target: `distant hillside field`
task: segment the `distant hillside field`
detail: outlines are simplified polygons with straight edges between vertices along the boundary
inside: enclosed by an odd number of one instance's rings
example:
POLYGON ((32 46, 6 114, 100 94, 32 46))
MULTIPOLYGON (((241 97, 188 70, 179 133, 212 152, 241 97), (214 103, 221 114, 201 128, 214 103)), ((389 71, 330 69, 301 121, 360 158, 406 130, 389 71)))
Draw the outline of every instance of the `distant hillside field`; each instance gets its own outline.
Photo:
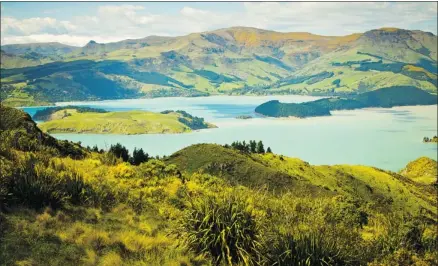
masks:
POLYGON ((283 33, 253 28, 233 27, 208 32, 196 33, 178 37, 151 36, 146 38, 102 44, 91 41, 83 47, 74 47, 56 43, 5 45, 1 47, 1 98, 5 104, 13 106, 40 105, 62 101, 72 101, 174 96, 242 95, 293 94, 318 95, 349 95, 391 86, 411 86, 433 93, 437 92, 437 36, 428 32, 384 28, 346 36, 322 36, 309 33, 283 33))
POLYGON ((144 111, 108 112, 97 112, 85 111, 71 107, 66 107, 52 113, 45 122, 37 124, 44 132, 53 133, 84 133, 107 134, 143 134, 166 133, 184 133, 199 129, 215 127, 214 125, 204 122, 203 118, 194 117, 186 113, 170 111, 165 113, 156 113, 144 111))

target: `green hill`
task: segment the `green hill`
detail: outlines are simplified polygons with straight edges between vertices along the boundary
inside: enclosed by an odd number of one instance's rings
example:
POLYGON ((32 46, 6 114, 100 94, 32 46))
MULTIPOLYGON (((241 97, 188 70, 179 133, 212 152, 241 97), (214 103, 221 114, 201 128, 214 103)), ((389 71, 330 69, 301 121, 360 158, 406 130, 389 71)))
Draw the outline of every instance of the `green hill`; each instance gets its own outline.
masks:
MULTIPOLYGON (((110 151, 100 151, 64 141, 59 141, 40 131, 30 117, 22 111, 0 105, 0 244, 0 261, 6 265, 235 265, 247 263, 253 265, 320 265, 327 262, 331 265, 434 265, 438 257, 436 250, 436 191, 433 186, 413 181, 409 176, 423 175, 436 162, 421 158, 407 166, 408 172, 394 173, 367 166, 336 165, 332 166, 313 166, 301 160, 270 153, 258 153, 240 152, 229 146, 202 144, 190 146, 167 158, 160 159, 144 156, 141 165, 117 156, 115 149, 131 154, 120 144, 110 151)), ((133 157, 139 154, 139 150, 134 150, 133 157)))
POLYGON ((67 106, 63 108, 57 108, 55 112, 51 113, 48 120, 38 124, 39 128, 48 133, 84 133, 107 134, 143 134, 166 133, 183 133, 195 130, 215 127, 214 125, 204 122, 203 118, 194 117, 184 112, 175 111, 170 111, 162 113, 157 113, 142 111, 110 112, 106 112, 91 110, 85 110, 67 106))
POLYGON ((321 36, 308 33, 283 33, 253 28, 233 27, 208 32, 196 33, 178 37, 168 37, 152 36, 140 39, 103 44, 91 41, 83 47, 71 47, 52 43, 2 46, 2 90, 6 92, 1 95, 7 105, 17 105, 21 102, 39 103, 44 102, 173 96, 202 96, 220 94, 262 94, 277 94, 343 95, 395 86, 413 86, 432 93, 437 91, 437 37, 427 32, 398 29, 381 29, 345 36, 321 36), (71 95, 63 92, 72 91, 71 95))
POLYGON ((270 189, 291 190, 298 195, 302 193, 316 197, 323 195, 341 195, 351 197, 366 204, 370 204, 376 208, 404 209, 405 211, 414 212, 423 209, 430 213, 436 213, 433 200, 433 187, 425 188, 417 185, 404 176, 372 167, 343 165, 329 166, 313 166, 301 160, 273 154, 246 154, 231 148, 227 148, 213 144, 199 144, 190 146, 171 155, 166 161, 190 173, 200 172, 207 173, 224 178, 234 185, 241 184, 246 186, 261 187, 266 184, 270 189))
POLYGON ((373 91, 363 93, 345 98, 326 98, 304 103, 281 103, 277 100, 269 101, 260 105, 255 108, 255 112, 266 116, 275 117, 297 117, 302 118, 306 117, 331 115, 330 110, 348 110, 373 107, 390 108, 396 106, 419 105, 432 105, 437 104, 437 96, 414 87, 398 86, 378 89, 373 91))
POLYGON ((409 163, 400 173, 410 178, 416 182, 427 184, 429 185, 438 182, 437 163, 435 160, 425 157, 421 157, 416 160, 409 163))

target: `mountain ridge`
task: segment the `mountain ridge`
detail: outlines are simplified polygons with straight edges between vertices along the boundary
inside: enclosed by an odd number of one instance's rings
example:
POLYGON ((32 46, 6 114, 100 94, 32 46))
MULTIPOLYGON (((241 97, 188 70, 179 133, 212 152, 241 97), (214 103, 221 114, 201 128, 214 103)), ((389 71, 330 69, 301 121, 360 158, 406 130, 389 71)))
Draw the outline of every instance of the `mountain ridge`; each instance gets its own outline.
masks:
POLYGON ((137 97, 231 95, 252 94, 258 95, 275 94, 335 95, 354 94, 391 86, 413 86, 436 94, 437 86, 437 37, 431 33, 390 28, 377 29, 344 36, 325 36, 302 32, 279 32, 247 27, 232 27, 174 37, 152 36, 103 44, 91 41, 83 47, 67 48, 54 43, 53 54, 41 48, 43 44, 23 46, 14 50, 14 45, 2 46, 2 87, 5 104, 16 105, 20 102, 49 102, 90 99, 111 99, 137 97), (89 59, 90 65, 81 69, 71 70, 74 64, 89 59), (82 97, 72 96, 68 99, 61 91, 81 91, 82 97), (51 70, 53 63, 64 64, 66 68, 51 70), (32 76, 28 75, 23 71, 33 71, 32 76), (104 93, 95 94, 96 89, 104 93), (43 51, 40 55, 37 48, 43 51))

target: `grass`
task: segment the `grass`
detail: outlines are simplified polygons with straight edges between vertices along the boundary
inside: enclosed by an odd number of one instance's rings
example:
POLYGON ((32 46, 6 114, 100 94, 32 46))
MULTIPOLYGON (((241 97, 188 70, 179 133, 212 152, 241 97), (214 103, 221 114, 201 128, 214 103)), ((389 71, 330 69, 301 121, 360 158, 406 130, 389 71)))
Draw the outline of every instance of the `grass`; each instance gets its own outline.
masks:
POLYGON ((410 178, 416 182, 429 185, 437 182, 437 165, 436 161, 426 157, 421 157, 416 160, 409 163, 400 173, 410 178))
POLYGON ((0 261, 7 265, 231 265, 390 265, 395 262, 399 265, 435 265, 438 255, 436 248, 436 192, 435 187, 417 182, 407 175, 424 175, 435 161, 422 158, 408 167, 408 172, 394 173, 371 167, 346 165, 328 166, 314 166, 298 159, 275 154, 260 154, 240 152, 232 148, 211 144, 192 145, 165 159, 152 159, 137 166, 118 160, 108 160, 108 152, 93 152, 83 148, 55 140, 38 130, 30 117, 20 110, 2 107, 0 130, 0 162, 2 166, 0 170, 0 261), (28 139, 33 140, 33 145, 24 145, 28 139))
POLYGON ((181 133, 190 132, 191 128, 185 125, 177 119, 182 116, 177 113, 164 114, 142 111, 113 112, 105 113, 89 113, 91 112, 80 113, 69 110, 61 110, 51 115, 53 119, 37 125, 44 131, 50 133, 88 133, 111 134, 143 134, 166 133, 181 133))

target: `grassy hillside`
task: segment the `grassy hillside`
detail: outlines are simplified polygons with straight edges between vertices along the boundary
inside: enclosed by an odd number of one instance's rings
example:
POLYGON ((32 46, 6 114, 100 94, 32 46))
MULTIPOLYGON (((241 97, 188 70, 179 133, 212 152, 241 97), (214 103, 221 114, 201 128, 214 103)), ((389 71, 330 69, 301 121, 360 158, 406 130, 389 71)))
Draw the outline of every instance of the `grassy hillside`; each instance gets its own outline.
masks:
POLYGON ((314 35, 309 33, 282 33, 252 28, 235 27, 208 32, 195 33, 179 37, 162 37, 156 36, 105 44, 101 44, 91 41, 84 47, 76 48, 47 44, 21 46, 17 45, 2 46, 2 85, 15 93, 3 95, 2 99, 9 105, 16 105, 16 99, 20 97, 42 102, 94 99, 113 99, 131 97, 190 96, 222 94, 290 94, 343 95, 394 86, 412 86, 434 93, 437 89, 437 37, 431 33, 398 29, 380 29, 358 34, 336 37, 314 35), (34 53, 34 58, 24 60, 25 53, 34 53), (74 93, 65 94, 65 90, 74 93))
POLYGON ((213 125, 206 123, 201 118, 193 117, 188 114, 184 114, 172 111, 164 113, 157 113, 142 111, 110 112, 97 112, 86 110, 82 110, 72 107, 65 107, 52 113, 49 120, 38 124, 39 128, 48 133, 85 133, 108 134, 143 134, 166 133, 183 133, 198 129, 214 127, 213 125), (193 125, 191 124, 196 119, 200 121, 193 125))
POLYGON ((266 116, 275 117, 297 117, 302 118, 307 117, 331 115, 330 110, 348 110, 373 107, 390 108, 396 106, 419 105, 433 105, 437 104, 438 100, 437 96, 414 87, 402 86, 383 88, 353 96, 346 98, 325 98, 309 102, 299 103, 281 103, 277 100, 271 100, 256 107, 255 112, 266 116))
POLYGON ((0 261, 6 265, 327 265, 435 265, 438 255, 436 248, 436 192, 433 186, 418 183, 403 175, 365 166, 313 166, 300 160, 270 153, 254 153, 238 151, 228 146, 204 144, 187 147, 168 158, 156 159, 148 158, 139 165, 130 164, 112 152, 89 150, 76 144, 60 142, 41 132, 23 111, 1 107, 0 149, 0 261), (76 156, 72 149, 59 149, 67 145, 81 151, 81 156, 76 156))
POLYGON ((430 185, 438 182, 437 162, 435 160, 425 157, 421 157, 416 160, 409 163, 406 168, 401 171, 401 174, 406 176, 410 178, 416 182, 422 183, 430 185))

